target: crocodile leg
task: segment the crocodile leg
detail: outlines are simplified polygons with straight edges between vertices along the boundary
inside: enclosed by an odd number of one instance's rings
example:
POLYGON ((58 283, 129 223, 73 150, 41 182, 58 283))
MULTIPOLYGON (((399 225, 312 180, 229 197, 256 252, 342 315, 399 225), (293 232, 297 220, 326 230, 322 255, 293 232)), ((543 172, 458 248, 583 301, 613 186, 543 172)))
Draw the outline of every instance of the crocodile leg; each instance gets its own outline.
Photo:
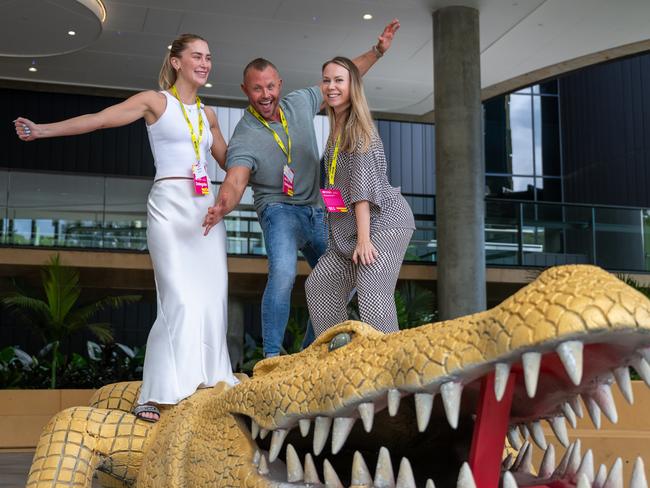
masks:
POLYGON ((42 433, 38 443, 27 483, 27 488, 58 488, 67 487, 90 488, 93 475, 96 469, 108 472, 114 477, 127 483, 133 482, 141 465, 143 452, 152 426, 136 419, 133 415, 126 412, 88 407, 74 407, 62 411, 52 418, 42 433))

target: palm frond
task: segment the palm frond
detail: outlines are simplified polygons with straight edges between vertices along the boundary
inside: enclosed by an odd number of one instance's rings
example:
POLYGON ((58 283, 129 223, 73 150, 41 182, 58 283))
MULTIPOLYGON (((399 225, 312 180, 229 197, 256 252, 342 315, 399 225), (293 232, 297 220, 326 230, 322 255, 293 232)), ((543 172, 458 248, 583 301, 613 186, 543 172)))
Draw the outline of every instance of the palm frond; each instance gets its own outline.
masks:
POLYGON ((90 324, 85 324, 85 328, 89 329, 98 339, 100 342, 105 343, 111 342, 113 339, 113 335, 110 323, 92 323, 90 324))
POLYGON ((123 295, 121 296, 108 296, 94 302, 81 307, 78 309, 72 312, 68 318, 69 322, 74 324, 80 322, 85 322, 90 319, 93 315, 107 308, 118 308, 125 304, 137 302, 141 299, 141 295, 123 295))
POLYGON ((47 303, 40 299, 16 293, 8 295, 2 298, 2 303, 11 309, 15 309, 20 310, 28 314, 33 314, 37 316, 41 319, 51 319, 51 314, 47 303))
POLYGON ((79 284, 79 274, 76 270, 60 265, 58 253, 52 257, 50 262, 42 272, 42 280, 44 289, 53 319, 57 322, 62 323, 79 298, 81 291, 79 284))

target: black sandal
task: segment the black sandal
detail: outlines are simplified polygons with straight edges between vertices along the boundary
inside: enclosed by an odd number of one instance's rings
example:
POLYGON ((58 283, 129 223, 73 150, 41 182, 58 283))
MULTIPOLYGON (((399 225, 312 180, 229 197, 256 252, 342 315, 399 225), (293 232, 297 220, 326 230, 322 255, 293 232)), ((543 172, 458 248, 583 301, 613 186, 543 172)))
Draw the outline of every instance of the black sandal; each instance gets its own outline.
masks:
POLYGON ((160 418, 160 410, 156 406, 148 404, 139 405, 134 408, 133 413, 138 419, 149 422, 153 423, 157 422, 160 418), (157 415, 157 418, 152 418, 143 416, 147 413, 151 413, 152 414, 157 415))

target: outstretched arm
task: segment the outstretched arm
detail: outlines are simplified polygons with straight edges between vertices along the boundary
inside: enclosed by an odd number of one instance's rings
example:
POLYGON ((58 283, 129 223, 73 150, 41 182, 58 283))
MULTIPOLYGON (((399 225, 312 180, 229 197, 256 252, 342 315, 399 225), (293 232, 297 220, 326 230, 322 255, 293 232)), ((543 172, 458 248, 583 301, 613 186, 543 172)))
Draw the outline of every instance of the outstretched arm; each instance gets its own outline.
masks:
POLYGON ((393 19, 384 29, 378 38, 378 42, 368 51, 353 59, 353 61, 359 70, 361 75, 364 76, 368 71, 377 61, 381 57, 389 50, 396 32, 399 28, 400 24, 398 19, 393 19))
POLYGON ((237 166, 229 169, 216 197, 214 206, 210 207, 202 225, 205 228, 204 235, 207 235, 212 228, 216 225, 229 213, 235 208, 240 201, 250 177, 250 169, 242 166, 237 166))
POLYGON ((28 141, 45 138, 83 134, 104 128, 123 126, 144 117, 148 123, 153 123, 157 118, 156 114, 164 109, 164 103, 158 93, 151 91, 146 91, 132 96, 125 101, 107 108, 97 113, 84 115, 49 124, 37 124, 26 118, 19 117, 14 121, 16 133, 21 140, 28 141))

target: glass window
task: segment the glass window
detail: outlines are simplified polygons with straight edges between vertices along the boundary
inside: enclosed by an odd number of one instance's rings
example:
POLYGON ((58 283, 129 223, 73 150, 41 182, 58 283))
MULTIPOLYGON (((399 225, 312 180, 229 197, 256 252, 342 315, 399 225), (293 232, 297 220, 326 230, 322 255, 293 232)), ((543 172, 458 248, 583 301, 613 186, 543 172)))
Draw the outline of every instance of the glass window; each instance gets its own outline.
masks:
POLYGON ((508 162, 509 160, 506 142, 506 114, 507 100, 505 96, 501 96, 484 103, 485 131, 484 139, 485 153, 485 162, 486 172, 491 173, 509 173, 508 162))
POLYGON ((534 182, 534 177, 493 176, 488 176, 486 179, 486 196, 498 198, 505 198, 518 199, 533 200, 535 191, 534 182))
POLYGON ((556 202, 562 202, 561 182, 561 178, 535 178, 536 186, 537 200, 556 202))
POLYGON ((509 98, 508 117, 509 125, 509 131, 508 135, 510 146, 510 169, 509 173, 516 174, 529 175, 533 175, 533 141, 532 118, 532 110, 531 97, 519 95, 511 95, 509 98))
POLYGON ((541 113, 541 126, 536 126, 536 141, 541 140, 541 166, 542 170, 541 174, 545 176, 561 176, 560 151, 560 132, 559 109, 558 97, 539 97, 541 113))

